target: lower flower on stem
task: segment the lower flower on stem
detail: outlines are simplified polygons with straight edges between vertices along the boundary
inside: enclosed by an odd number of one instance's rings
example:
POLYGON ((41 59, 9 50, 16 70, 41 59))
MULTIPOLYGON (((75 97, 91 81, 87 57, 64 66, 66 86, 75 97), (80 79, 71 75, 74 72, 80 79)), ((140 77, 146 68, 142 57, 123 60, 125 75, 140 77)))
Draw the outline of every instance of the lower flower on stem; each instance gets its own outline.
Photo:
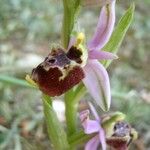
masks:
POLYGON ((106 150, 107 145, 108 146, 112 148, 114 149, 112 150, 128 150, 128 148, 131 142, 137 138, 137 133, 129 124, 124 121, 125 116, 123 113, 117 112, 110 115, 108 115, 104 116, 101 120, 100 118, 92 105, 90 105, 91 111, 95 118, 96 119, 90 119, 89 114, 90 116, 90 112, 89 110, 85 110, 80 113, 80 118, 82 125, 84 129, 85 134, 91 134, 95 133, 93 137, 87 142, 85 146, 85 150, 97 150, 99 146, 100 144, 102 149, 102 150, 106 150))

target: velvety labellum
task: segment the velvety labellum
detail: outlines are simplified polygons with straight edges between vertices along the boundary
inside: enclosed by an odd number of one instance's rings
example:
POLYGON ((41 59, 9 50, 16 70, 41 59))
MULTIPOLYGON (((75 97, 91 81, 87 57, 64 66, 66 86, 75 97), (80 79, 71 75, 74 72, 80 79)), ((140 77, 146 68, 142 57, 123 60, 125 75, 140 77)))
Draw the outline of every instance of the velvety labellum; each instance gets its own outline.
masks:
POLYGON ((69 51, 66 53, 62 48, 52 49, 51 53, 45 58, 45 60, 34 69, 33 69, 31 77, 38 85, 41 91, 48 95, 53 96, 58 96, 64 93, 80 82, 84 77, 84 73, 82 67, 81 69, 80 64, 82 61, 80 58, 82 54, 74 47, 71 47, 69 51))

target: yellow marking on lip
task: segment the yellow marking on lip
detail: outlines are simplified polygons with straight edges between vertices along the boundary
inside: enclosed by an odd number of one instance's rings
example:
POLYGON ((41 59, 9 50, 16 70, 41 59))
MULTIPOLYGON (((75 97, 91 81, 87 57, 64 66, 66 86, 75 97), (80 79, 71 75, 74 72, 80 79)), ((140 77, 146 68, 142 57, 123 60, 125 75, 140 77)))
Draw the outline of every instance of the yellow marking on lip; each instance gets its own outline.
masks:
POLYGON ((77 48, 81 43, 82 45, 85 39, 85 37, 84 33, 80 32, 79 34, 78 32, 77 39, 75 45, 77 48))
POLYGON ((28 83, 33 86, 37 88, 38 88, 38 87, 37 83, 33 80, 32 79, 30 76, 30 75, 27 74, 25 78, 28 83))
POLYGON ((83 32, 79 32, 81 33, 78 33, 75 45, 76 48, 82 52, 82 54, 81 58, 82 62, 81 67, 84 67, 86 65, 88 57, 88 52, 85 47, 84 45, 85 37, 84 33, 83 32))
POLYGON ((131 135, 133 136, 133 140, 136 140, 138 137, 138 133, 133 127, 131 130, 131 135))

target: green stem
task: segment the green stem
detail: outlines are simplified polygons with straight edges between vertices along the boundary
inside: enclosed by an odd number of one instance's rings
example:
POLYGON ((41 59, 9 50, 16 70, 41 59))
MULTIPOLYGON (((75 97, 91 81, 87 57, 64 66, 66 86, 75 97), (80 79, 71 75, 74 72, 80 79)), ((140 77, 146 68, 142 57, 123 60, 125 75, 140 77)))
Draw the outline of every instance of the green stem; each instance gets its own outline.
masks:
POLYGON ((81 98, 85 95, 86 91, 85 86, 84 88, 83 84, 80 84, 76 89, 74 92, 73 89, 72 89, 66 93, 64 98, 65 100, 65 106, 66 110, 65 112, 66 120, 67 128, 68 136, 70 136, 76 132, 77 126, 77 115, 78 103, 81 98))
MULTIPOLYGON (((79 9, 80 4, 80 0, 63 0, 64 12, 63 22, 62 35, 62 41, 65 49, 66 47, 67 49, 70 40, 71 34, 73 30, 75 24, 77 13, 79 9)), ((65 113, 66 117, 67 131, 68 137, 74 133, 76 132, 77 122, 77 103, 82 94, 78 95, 78 93, 75 95, 72 89, 66 93, 64 98, 65 100, 65 109, 66 107, 65 113)), ((76 148, 72 147, 70 149, 72 150, 76 148)))
POLYGON ((82 97, 85 95, 86 91, 86 90, 85 86, 81 83, 82 84, 79 84, 74 93, 74 102, 77 102, 75 103, 79 102, 79 101, 81 98, 82 97))
MULTIPOLYGON (((69 136, 68 140, 70 139, 70 135, 71 136, 76 132, 77 126, 77 115, 78 103, 81 98, 82 97, 83 97, 86 91, 84 86, 83 85, 79 85, 75 91, 72 90, 74 89, 72 89, 66 93, 64 98, 65 100, 65 109, 66 107, 65 114, 66 118, 67 130, 68 138, 69 136)), ((72 144, 70 148, 70 150, 74 150, 75 148, 75 144, 72 144)), ((77 139, 76 139, 77 141, 79 140, 77 139)))
POLYGON ((43 94, 42 97, 43 100, 47 102, 51 107, 52 105, 52 101, 51 97, 45 94, 43 94))
POLYGON ((64 97, 65 101, 65 108, 66 108, 65 112, 66 120, 67 128, 67 132, 68 136, 72 135, 75 131, 76 133, 76 128, 77 122, 76 124, 77 120, 76 122, 77 116, 76 118, 77 112, 77 104, 73 102, 75 101, 71 100, 73 99, 73 90, 68 91, 65 95, 65 99, 64 97))
POLYGON ((77 16, 80 4, 80 0, 63 0, 64 12, 63 21, 62 36, 62 41, 65 48, 67 48, 69 43, 71 34, 74 27, 74 25, 76 20, 76 16, 77 16))
POLYGON ((66 49, 68 46, 68 45, 70 38, 71 32, 73 28, 72 20, 74 19, 74 14, 73 16, 71 12, 66 6, 66 9, 64 5, 64 7, 65 8, 64 11, 63 25, 62 38, 63 44, 66 49))

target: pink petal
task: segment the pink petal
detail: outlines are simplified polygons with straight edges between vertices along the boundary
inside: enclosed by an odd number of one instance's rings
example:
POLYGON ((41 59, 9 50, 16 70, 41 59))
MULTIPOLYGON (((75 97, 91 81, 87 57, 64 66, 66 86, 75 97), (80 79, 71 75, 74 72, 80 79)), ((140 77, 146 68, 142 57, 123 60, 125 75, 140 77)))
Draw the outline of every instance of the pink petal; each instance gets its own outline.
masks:
POLYGON ((89 115, 90 113, 88 109, 86 110, 85 110, 81 112, 80 113, 80 117, 79 115, 81 122, 83 122, 88 119, 89 119, 89 115))
POLYGON ((91 50, 93 51, 89 51, 89 58, 92 59, 104 60, 113 59, 117 59, 118 58, 117 55, 114 54, 109 52, 103 51, 99 51, 91 50))
POLYGON ((85 146, 85 150, 97 150, 98 147, 100 142, 99 139, 98 135, 94 137, 90 140, 89 140, 85 146))
POLYGON ((92 39, 89 43, 88 45, 88 49, 93 50, 100 50, 108 41, 113 31, 114 26, 115 22, 115 0, 111 0, 113 1, 109 4, 102 7, 102 8, 98 22, 98 24, 94 35, 92 39))
POLYGON ((75 37, 71 37, 70 42, 69 40, 69 44, 67 50, 68 50, 75 44, 76 40, 76 38, 75 37))
POLYGON ((84 127, 84 131, 87 135, 88 134, 94 133, 99 131, 100 127, 100 123, 96 120, 90 120, 89 117, 89 110, 84 110, 86 111, 82 111, 80 114, 80 119, 82 123, 82 126, 84 127))
POLYGON ((108 75, 106 69, 96 60, 89 60, 89 61, 85 67, 84 66, 85 78, 84 77, 83 82, 87 88, 92 97, 94 98, 97 103, 104 111, 108 111, 110 107, 111 98, 110 89, 110 84, 108 75))
POLYGON ((82 124, 84 128, 84 132, 87 134, 95 133, 99 131, 100 127, 100 123, 98 121, 92 120, 87 120, 82 123, 82 124))
POLYGON ((101 128, 99 132, 99 137, 101 144, 102 150, 106 150, 106 143, 104 130, 101 128))

